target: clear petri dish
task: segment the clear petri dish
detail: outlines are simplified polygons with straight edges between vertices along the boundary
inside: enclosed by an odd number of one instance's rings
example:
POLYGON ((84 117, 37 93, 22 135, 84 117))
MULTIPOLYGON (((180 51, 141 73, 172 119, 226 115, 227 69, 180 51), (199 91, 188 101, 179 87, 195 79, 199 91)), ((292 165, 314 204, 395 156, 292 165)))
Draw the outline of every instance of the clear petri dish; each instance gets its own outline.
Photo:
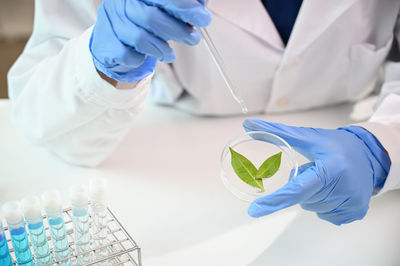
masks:
POLYGON ((222 152, 220 160, 220 176, 225 187, 238 198, 245 201, 250 202, 257 198, 271 193, 275 191, 297 176, 298 168, 298 162, 296 158, 296 154, 292 147, 283 139, 273 134, 259 131, 251 131, 236 137, 228 142, 222 152), (251 161, 258 169, 269 156, 282 152, 280 169, 271 177, 263 179, 264 191, 247 184, 239 178, 233 169, 231 163, 231 156, 229 147, 241 154, 251 161))

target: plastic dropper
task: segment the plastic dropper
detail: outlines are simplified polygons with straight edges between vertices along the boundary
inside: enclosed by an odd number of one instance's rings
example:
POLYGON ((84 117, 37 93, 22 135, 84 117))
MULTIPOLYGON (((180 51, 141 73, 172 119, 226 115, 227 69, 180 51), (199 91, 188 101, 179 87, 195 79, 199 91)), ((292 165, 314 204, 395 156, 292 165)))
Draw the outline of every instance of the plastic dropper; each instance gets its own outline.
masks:
POLYGON ((225 68, 222 58, 219 54, 206 28, 199 28, 200 33, 201 33, 208 51, 212 58, 227 87, 229 90, 234 99, 238 102, 241 107, 242 111, 244 114, 248 113, 248 110, 242 98, 238 93, 235 87, 234 87, 227 74, 225 68))
MULTIPOLYGON (((238 102, 240 106, 242 111, 244 114, 248 113, 248 109, 244 102, 243 98, 241 97, 236 89, 233 85, 229 78, 225 69, 226 69, 223 62, 222 58, 219 54, 206 28, 199 28, 199 30, 202 36, 207 49, 216 66, 226 85, 234 99, 238 102)), ((193 25, 188 24, 189 26, 193 28, 193 25)), ((207 5, 208 1, 206 0, 206 4, 204 5, 207 5)))

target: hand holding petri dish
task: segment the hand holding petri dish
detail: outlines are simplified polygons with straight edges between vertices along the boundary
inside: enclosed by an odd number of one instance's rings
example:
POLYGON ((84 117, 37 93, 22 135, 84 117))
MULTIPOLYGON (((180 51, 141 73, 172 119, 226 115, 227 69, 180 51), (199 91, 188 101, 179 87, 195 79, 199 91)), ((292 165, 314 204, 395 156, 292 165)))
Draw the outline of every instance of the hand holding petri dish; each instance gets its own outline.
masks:
POLYGON ((286 141, 279 137, 270 133, 259 131, 251 131, 243 134, 229 141, 222 152, 220 162, 220 176, 226 188, 238 198, 245 201, 250 202, 257 198, 271 193, 282 187, 289 181, 293 179, 297 176, 298 164, 294 150, 286 141), (237 162, 237 157, 245 156, 254 166, 258 171, 268 163, 273 167, 278 168, 273 170, 273 175, 266 178, 256 178, 255 183, 242 181, 244 178, 239 176, 237 167, 234 167, 237 162), (275 164, 271 163, 271 159, 275 159, 275 164), (279 165, 276 160, 279 156, 279 165), (267 163, 266 158, 271 158, 267 163), (232 153, 234 157, 232 162, 232 153))

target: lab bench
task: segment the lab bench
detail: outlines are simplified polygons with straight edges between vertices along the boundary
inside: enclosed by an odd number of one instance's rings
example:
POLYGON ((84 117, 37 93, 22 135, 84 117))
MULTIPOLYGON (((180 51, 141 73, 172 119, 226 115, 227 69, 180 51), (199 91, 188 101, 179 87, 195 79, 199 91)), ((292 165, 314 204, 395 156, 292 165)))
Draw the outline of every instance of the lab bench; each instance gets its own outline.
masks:
MULTIPOLYGON (((363 220, 340 226, 335 226, 321 220, 313 213, 302 210, 298 205, 262 218, 256 219, 247 216, 248 203, 240 201, 227 191, 219 176, 219 156, 227 141, 243 132, 241 125, 246 116, 218 118, 197 117, 175 109, 148 104, 136 120, 131 131, 112 155, 97 168, 86 168, 66 164, 43 148, 28 143, 14 128, 9 120, 11 107, 9 100, 0 100, 0 205, 8 200, 20 199, 27 194, 40 194, 44 191, 53 188, 58 189, 63 195, 65 206, 69 206, 67 189, 74 184, 87 183, 91 177, 102 177, 107 179, 110 185, 109 206, 142 250, 143 266, 175 265, 308 265, 400 265, 400 254, 398 250, 400 235, 400 190, 392 191, 372 199, 369 212, 363 220)), ((349 118, 352 106, 348 104, 310 111, 282 114, 250 116, 271 121, 295 125, 332 128, 353 123, 349 118)))

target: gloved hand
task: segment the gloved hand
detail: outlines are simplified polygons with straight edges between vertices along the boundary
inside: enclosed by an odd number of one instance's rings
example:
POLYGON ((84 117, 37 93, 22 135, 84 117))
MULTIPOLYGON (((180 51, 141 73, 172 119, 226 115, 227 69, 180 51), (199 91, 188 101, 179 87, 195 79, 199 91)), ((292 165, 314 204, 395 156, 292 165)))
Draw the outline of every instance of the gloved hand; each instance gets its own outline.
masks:
POLYGON ((300 127, 295 127, 253 119, 247 119, 243 125, 246 131, 265 131, 281 137, 289 143, 294 149, 312 161, 299 167, 298 176, 276 191, 268 195, 256 199, 250 206, 248 210, 249 215, 255 217, 263 216, 293 205, 299 203, 303 209, 315 212, 322 219, 338 225, 361 219, 365 216, 369 207, 369 202, 374 190, 383 187, 391 164, 388 156, 379 142, 371 133, 357 126, 344 127, 334 130, 300 127))
POLYGON ((175 60, 176 55, 166 41, 170 40, 189 45, 196 45, 201 39, 201 35, 198 30, 189 26, 188 24, 198 27, 206 27, 211 21, 211 13, 204 8, 204 1, 188 0, 103 0, 98 9, 98 17, 92 33, 89 47, 96 67, 99 71, 120 82, 135 82, 151 74, 154 70, 157 60, 169 63, 175 60))

